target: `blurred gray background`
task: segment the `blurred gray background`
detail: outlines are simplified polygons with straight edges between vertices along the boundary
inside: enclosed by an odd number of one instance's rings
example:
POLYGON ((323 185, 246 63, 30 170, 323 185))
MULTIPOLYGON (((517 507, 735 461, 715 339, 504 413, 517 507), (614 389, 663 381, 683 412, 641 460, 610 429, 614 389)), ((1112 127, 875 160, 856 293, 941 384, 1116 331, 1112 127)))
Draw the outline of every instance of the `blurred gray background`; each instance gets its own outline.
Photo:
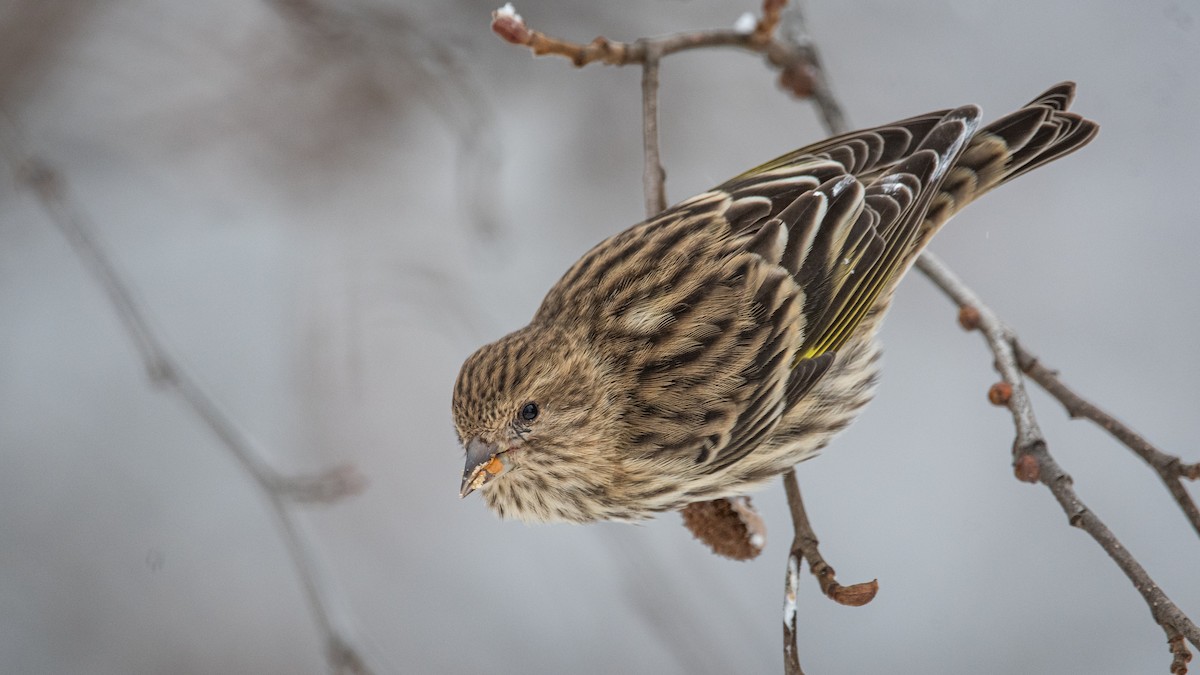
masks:
MULTIPOLYGON (((300 507, 337 608, 382 673, 766 673, 780 671, 782 580, 791 530, 778 485, 756 497, 771 529, 766 553, 749 564, 718 559, 693 540, 674 514, 645 525, 531 526, 496 520, 477 499, 458 499, 461 464, 448 409, 457 366, 478 346, 526 323, 548 287, 588 246, 642 218, 639 71, 532 58, 489 33, 490 2, 334 1, 336 13, 306 14, 297 2, 0 1, 0 103, 32 151, 54 166, 166 341, 284 473, 303 473, 350 461, 370 480, 365 493, 330 506, 300 507)), ((947 228, 933 246, 1065 378, 1166 449, 1196 461, 1197 300, 1200 8, 1195 2, 939 1, 807 1, 807 18, 855 127, 973 101, 997 117, 1065 78, 1079 81, 1077 108, 1103 126, 1092 146, 982 199, 947 228)), ((5 159, 0 185, 0 673, 320 673, 326 670, 312 617, 266 501, 228 453, 176 398, 151 386, 107 299, 5 159)), ((843 583, 880 578, 879 597, 863 609, 834 606, 805 573, 799 599, 801 661, 811 673, 1167 672, 1166 639, 1131 586, 1088 536, 1071 528, 1045 488, 1017 483, 1010 472, 1011 419, 984 396, 995 376, 980 338, 957 329, 951 304, 916 273, 903 285, 883 335, 887 349, 881 393, 856 426, 798 472, 814 524, 843 583)), ((758 57, 727 50, 672 56, 662 68, 663 149, 671 202, 823 135, 811 108, 780 93, 758 57)), ((1053 449, 1087 500, 1184 610, 1200 615, 1200 543, 1155 477, 1129 452, 1039 394, 1034 400, 1053 449)), ((518 2, 531 26, 582 41, 731 25, 754 1, 558 2, 518 2)))

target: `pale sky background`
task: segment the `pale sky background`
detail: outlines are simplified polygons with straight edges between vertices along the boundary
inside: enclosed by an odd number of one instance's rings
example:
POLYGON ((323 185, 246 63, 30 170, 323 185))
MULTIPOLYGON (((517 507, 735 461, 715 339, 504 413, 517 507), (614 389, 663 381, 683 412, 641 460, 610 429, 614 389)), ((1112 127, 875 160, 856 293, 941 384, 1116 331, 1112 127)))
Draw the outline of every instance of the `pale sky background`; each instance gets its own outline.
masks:
MULTIPOLYGON (((490 2, 340 1, 350 39, 331 47, 263 1, 0 1, 0 102, 35 152, 56 168, 164 339, 285 474, 352 462, 371 481, 366 493, 335 505, 299 508, 338 606, 378 673, 768 673, 780 671, 782 586, 790 533, 782 490, 777 484, 755 498, 770 527, 765 554, 748 564, 718 559, 692 540, 673 513, 646 525, 530 526, 496 520, 478 500, 457 497, 462 462, 449 419, 450 389, 460 364, 476 347, 526 323, 551 283, 589 246, 642 218, 639 71, 533 58, 489 33, 490 2)), ((1197 461, 1197 311, 1200 174, 1200 7, 1194 2, 1007 0, 811 0, 805 5, 833 83, 856 127, 974 101, 999 117, 1064 78, 1079 81, 1078 110, 1102 124, 1090 147, 987 196, 950 224, 933 246, 1067 380, 1169 451, 1197 461)), ((176 398, 151 386, 109 303, 29 191, 15 184, 7 159, 0 180, 0 674, 324 673, 313 621, 265 500, 229 454, 176 398)), ((823 598, 806 572, 799 601, 801 659, 808 673, 1166 673, 1166 640, 1133 587, 1088 536, 1071 528, 1047 490, 1011 478, 1011 419, 985 400, 995 376, 981 339, 958 329, 952 305, 916 273, 904 283, 884 331, 885 367, 880 394, 856 425, 798 473, 825 554, 846 583, 879 577, 879 597, 865 608, 842 608, 823 598)), ((757 57, 727 50, 670 57, 662 69, 663 151, 672 203, 823 135, 812 109, 783 95, 757 57)), ((1077 488, 1177 603, 1200 620, 1200 543, 1150 469, 1087 422, 1069 422, 1051 399, 1034 397, 1052 451, 1075 478, 1077 488)), ((729 25, 754 2, 541 0, 516 5, 532 26, 582 41, 729 25)))

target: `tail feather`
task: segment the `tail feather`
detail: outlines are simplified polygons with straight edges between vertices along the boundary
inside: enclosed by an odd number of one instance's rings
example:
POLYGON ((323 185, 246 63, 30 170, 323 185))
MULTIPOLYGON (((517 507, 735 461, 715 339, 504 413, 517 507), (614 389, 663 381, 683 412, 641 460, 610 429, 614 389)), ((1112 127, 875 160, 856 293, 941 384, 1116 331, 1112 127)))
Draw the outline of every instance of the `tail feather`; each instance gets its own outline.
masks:
POLYGON ((1052 87, 1022 108, 983 127, 974 135, 934 198, 914 247, 914 255, 921 250, 948 219, 979 196, 1028 172, 1077 150, 1088 143, 1098 131, 1098 124, 1066 110, 1074 97, 1075 83, 1065 82, 1052 87))
POLYGON ((1027 104, 1027 106, 1039 105, 1043 105, 1057 111, 1066 111, 1070 106, 1074 99, 1075 93, 1075 83, 1071 81, 1064 81, 1052 86, 1027 104))
POLYGON ((980 109, 970 105, 913 117, 891 124, 849 133, 794 151, 740 175, 716 188, 728 196, 726 216, 736 245, 768 253, 771 262, 781 265, 804 291, 804 338, 796 360, 814 359, 842 348, 858 331, 880 319, 900 278, 944 223, 973 200, 1000 185, 1082 147, 1095 135, 1098 125, 1066 110, 1074 97, 1074 83, 1065 82, 1052 87, 1020 109, 980 128, 980 109), (785 241, 779 253, 769 243, 785 241))

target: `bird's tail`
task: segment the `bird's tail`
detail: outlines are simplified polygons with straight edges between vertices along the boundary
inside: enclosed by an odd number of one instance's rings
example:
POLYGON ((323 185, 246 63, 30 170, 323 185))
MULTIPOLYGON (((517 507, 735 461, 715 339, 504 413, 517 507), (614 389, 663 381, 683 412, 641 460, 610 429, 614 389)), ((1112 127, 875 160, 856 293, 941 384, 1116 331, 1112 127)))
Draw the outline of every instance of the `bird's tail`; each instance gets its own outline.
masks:
MULTIPOLYGON (((866 324, 877 324, 885 313, 898 283, 941 227, 955 214, 984 193, 1034 169, 1077 150, 1088 143, 1098 131, 1098 124, 1067 110, 1074 96, 1074 82, 1063 82, 1052 87, 1021 108, 975 131, 957 152, 946 140, 952 139, 960 112, 974 107, 948 111, 920 143, 937 149, 939 158, 950 163, 941 176, 933 178, 927 207, 911 235, 896 238, 908 242, 894 268, 872 300, 870 311, 866 313, 866 324), (939 134, 939 129, 951 132, 939 134)), ((907 171, 906 160, 882 170, 867 187, 868 192, 902 176, 907 171)))
POLYGON ((979 196, 1025 173, 1077 150, 1093 139, 1099 125, 1067 110, 1075 94, 1075 83, 1063 82, 1052 87, 1018 110, 981 128, 972 136, 965 149, 947 173, 928 210, 910 255, 915 258, 944 223, 953 215, 979 196))
POLYGON ((1022 108, 986 126, 980 126, 981 110, 972 105, 929 113, 879 127, 845 134, 791 152, 732 179, 717 189, 741 206, 725 216, 748 233, 742 245, 754 247, 757 235, 767 243, 777 241, 781 227, 787 230, 786 246, 778 259, 805 291, 805 335, 798 359, 808 359, 839 350, 856 335, 869 335, 886 310, 897 284, 929 241, 950 217, 982 194, 1022 174, 1084 146, 1099 129, 1096 124, 1066 110, 1074 95, 1074 83, 1058 83, 1022 108), (776 229, 759 226, 770 218, 780 222, 776 229))

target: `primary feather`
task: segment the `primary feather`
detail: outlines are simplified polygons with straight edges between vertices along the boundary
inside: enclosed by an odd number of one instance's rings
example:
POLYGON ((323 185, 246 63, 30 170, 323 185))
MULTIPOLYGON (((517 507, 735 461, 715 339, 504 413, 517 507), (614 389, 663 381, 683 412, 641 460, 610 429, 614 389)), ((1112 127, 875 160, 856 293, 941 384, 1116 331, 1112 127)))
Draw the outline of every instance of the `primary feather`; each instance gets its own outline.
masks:
POLYGON ((501 515, 533 520, 639 519, 697 501, 742 494, 816 453, 868 403, 875 385, 878 350, 874 335, 896 285, 930 238, 953 214, 984 192, 1086 144, 1098 130, 1095 124, 1067 111, 1075 86, 1063 82, 1008 116, 981 128, 976 106, 939 111, 825 140, 766 163, 597 245, 575 264, 549 292, 529 326, 481 349, 465 362, 455 388, 453 408, 460 441, 486 443, 507 460, 508 469, 482 487, 486 502, 501 515), (533 401, 541 412, 536 420, 521 420, 518 413, 533 401))

